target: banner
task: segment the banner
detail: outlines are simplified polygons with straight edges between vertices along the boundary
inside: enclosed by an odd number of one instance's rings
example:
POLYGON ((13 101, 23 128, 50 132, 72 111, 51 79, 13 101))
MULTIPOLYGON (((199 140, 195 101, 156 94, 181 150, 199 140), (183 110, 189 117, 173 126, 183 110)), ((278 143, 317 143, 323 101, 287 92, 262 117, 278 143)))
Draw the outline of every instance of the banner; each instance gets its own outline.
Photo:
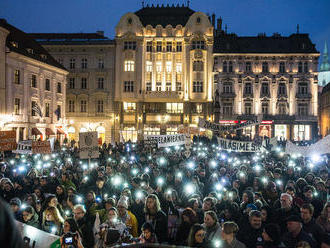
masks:
POLYGON ((50 141, 32 141, 32 154, 51 154, 52 152, 51 148, 50 141))
POLYGON ((177 134, 173 135, 146 135, 145 134, 144 139, 147 144, 157 144, 158 148, 165 147, 184 145, 186 142, 186 135, 182 134, 177 134))
POLYGON ((320 155, 328 153, 330 153, 330 135, 328 135, 328 136, 309 146, 298 146, 291 142, 292 141, 287 141, 285 151, 286 154, 295 154, 293 153, 299 154, 305 157, 310 157, 314 155, 320 155))
POLYGON ((94 158, 98 158, 99 156, 98 138, 98 134, 95 130, 95 132, 87 132, 79 133, 79 142, 80 158, 83 159, 94 158))
POLYGON ((0 151, 10 151, 15 150, 17 146, 16 139, 16 131, 0 131, 0 151))
POLYGON ((48 247, 51 248, 60 247, 59 236, 54 235, 43 231, 34 227, 24 224, 20 222, 16 221, 17 228, 20 232, 22 236, 25 245, 27 246, 25 247, 44 248, 48 247))
POLYGON ((254 142, 250 142, 233 140, 218 138, 218 143, 222 150, 228 150, 236 152, 259 152, 261 148, 261 144, 257 144, 254 142))
POLYGON ((259 120, 249 120, 245 122, 235 125, 223 125, 215 123, 210 122, 200 117, 198 125, 201 128, 208 129, 212 131, 224 132, 225 131, 233 131, 245 128, 250 126, 257 125, 261 124, 262 121, 258 119, 259 120))

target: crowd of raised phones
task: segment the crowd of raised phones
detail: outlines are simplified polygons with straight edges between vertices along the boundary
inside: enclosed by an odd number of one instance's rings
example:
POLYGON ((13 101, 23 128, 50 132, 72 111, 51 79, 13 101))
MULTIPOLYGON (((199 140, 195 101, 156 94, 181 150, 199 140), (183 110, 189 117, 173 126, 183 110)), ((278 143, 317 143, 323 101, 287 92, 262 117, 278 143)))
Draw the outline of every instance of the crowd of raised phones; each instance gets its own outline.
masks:
POLYGON ((62 247, 109 247, 122 244, 155 243, 194 247, 229 247, 236 248, 273 247, 303 248, 330 247, 330 214, 329 189, 330 185, 329 172, 330 161, 326 155, 306 158, 298 154, 285 154, 283 147, 269 148, 257 153, 237 153, 220 150, 214 140, 203 137, 194 137, 192 145, 188 154, 184 146, 155 149, 144 147, 143 143, 121 143, 114 145, 102 144, 99 159, 84 160, 79 158, 78 148, 69 146, 57 147, 52 155, 18 155, 7 153, 0 164, 0 195, 10 206, 16 220, 56 235, 60 236, 62 247))

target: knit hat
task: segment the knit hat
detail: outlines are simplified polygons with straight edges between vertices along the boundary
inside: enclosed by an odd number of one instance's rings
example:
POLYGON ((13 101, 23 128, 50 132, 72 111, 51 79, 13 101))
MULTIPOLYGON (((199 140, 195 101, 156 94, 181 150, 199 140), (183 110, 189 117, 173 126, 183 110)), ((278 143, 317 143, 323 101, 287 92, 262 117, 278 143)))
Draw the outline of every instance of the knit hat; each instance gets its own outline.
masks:
POLYGON ((117 207, 122 206, 127 209, 128 209, 128 204, 127 197, 125 196, 121 196, 119 200, 118 199, 117 207))
POLYGON ((10 205, 16 205, 20 207, 21 205, 21 200, 19 198, 15 197, 16 198, 12 198, 10 201, 10 205))
POLYGON ((293 215, 289 216, 286 220, 286 222, 298 222, 302 223, 302 220, 300 216, 296 215, 293 215))
POLYGON ((271 224, 267 224, 264 228, 264 230, 267 234, 273 241, 276 245, 277 244, 280 242, 281 235, 280 231, 280 227, 276 224, 270 223, 271 224))

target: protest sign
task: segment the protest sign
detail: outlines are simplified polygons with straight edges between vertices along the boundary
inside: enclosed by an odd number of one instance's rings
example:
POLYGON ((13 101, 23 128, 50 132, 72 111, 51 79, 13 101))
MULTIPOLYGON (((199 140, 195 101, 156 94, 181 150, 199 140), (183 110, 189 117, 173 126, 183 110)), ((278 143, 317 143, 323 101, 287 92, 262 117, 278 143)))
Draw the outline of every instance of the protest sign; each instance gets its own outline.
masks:
POLYGON ((43 231, 41 230, 26 224, 16 221, 16 224, 17 228, 21 234, 23 240, 26 247, 43 248, 49 247, 50 248, 61 247, 60 244, 59 239, 60 237, 43 231))
POLYGON ((305 157, 310 157, 314 155, 320 155, 328 153, 330 153, 330 135, 328 135, 328 136, 309 146, 300 146, 296 145, 290 141, 287 141, 285 151, 286 154, 299 154, 305 157))
POLYGON ((79 143, 80 157, 81 159, 98 158, 99 156, 98 138, 98 134, 95 130, 95 132, 87 132, 79 133, 79 143))
POLYGON ((48 154, 52 153, 51 147, 50 145, 50 141, 32 141, 32 153, 35 154, 48 154))
POLYGON ((186 135, 182 134, 176 134, 174 135, 145 135, 144 138, 145 142, 148 142, 157 144, 158 148, 165 147, 175 146, 184 145, 186 141, 186 135))
POLYGON ((0 131, 0 151, 10 151, 15 150, 17 146, 16 139, 16 131, 0 131))
POLYGON ((260 151, 261 147, 261 144, 257 144, 254 142, 241 141, 218 138, 218 143, 222 150, 228 150, 236 152, 256 152, 260 151))
POLYGON ((215 123, 209 122, 202 118, 199 118, 199 121, 198 126, 201 128, 208 129, 208 130, 221 132, 228 131, 233 131, 245 128, 250 126, 257 125, 261 124, 262 121, 258 119, 256 120, 250 120, 242 122, 242 120, 240 124, 232 125, 223 125, 215 123))

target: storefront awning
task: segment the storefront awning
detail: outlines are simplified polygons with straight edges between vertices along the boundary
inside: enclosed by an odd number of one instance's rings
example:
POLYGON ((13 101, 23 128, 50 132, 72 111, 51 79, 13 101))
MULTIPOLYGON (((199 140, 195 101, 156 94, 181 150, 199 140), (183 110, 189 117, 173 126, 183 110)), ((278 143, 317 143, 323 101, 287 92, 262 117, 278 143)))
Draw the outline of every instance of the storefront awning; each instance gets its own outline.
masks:
POLYGON ((46 128, 46 134, 47 136, 54 135, 55 135, 54 131, 52 129, 48 128, 46 128))
POLYGON ((65 132, 61 129, 58 128, 57 131, 57 135, 65 135, 65 132))
POLYGON ((32 127, 32 135, 42 135, 42 134, 38 128, 34 127, 33 129, 32 127))

